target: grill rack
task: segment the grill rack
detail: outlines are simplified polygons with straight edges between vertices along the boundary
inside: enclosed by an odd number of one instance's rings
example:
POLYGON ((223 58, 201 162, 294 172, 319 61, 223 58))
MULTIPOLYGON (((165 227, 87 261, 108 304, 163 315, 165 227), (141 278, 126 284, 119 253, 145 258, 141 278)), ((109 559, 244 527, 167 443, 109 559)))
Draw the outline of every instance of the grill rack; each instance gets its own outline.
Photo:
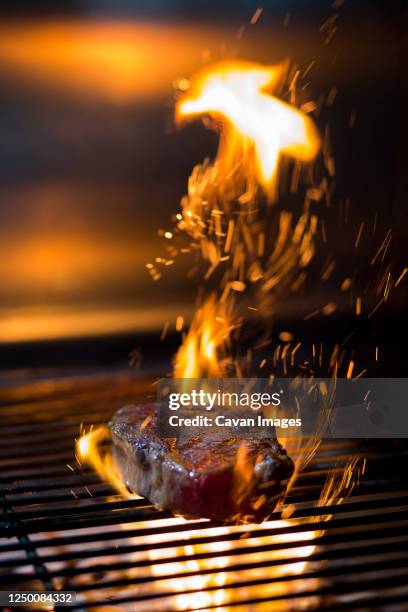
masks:
POLYGON ((337 440, 325 441, 285 500, 292 509, 291 517, 283 520, 280 511, 273 514, 269 522, 260 526, 223 527, 208 521, 187 521, 156 510, 143 498, 124 500, 87 468, 76 463, 73 445, 81 426, 106 422, 117 408, 155 394, 150 381, 124 369, 89 373, 53 372, 29 379, 14 377, 0 393, 1 402, 0 495, 0 589, 76 590, 78 602, 70 609, 91 610, 202 610, 213 609, 256 610, 341 609, 378 610, 408 610, 408 477, 405 470, 408 448, 403 441, 384 441, 358 447, 367 459, 366 473, 357 489, 340 506, 316 508, 315 503, 329 470, 341 470, 353 449, 348 441, 337 440))

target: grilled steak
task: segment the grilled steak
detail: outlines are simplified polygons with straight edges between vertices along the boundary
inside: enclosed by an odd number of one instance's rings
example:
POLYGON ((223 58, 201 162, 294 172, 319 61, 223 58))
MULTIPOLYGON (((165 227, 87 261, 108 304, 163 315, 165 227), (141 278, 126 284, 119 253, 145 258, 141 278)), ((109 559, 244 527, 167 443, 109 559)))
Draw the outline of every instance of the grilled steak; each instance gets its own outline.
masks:
POLYGON ((293 463, 276 439, 246 440, 234 438, 222 440, 210 431, 196 430, 194 437, 160 438, 158 434, 158 422, 155 403, 142 406, 128 406, 118 411, 110 423, 113 443, 114 459, 123 480, 130 489, 147 498, 159 509, 169 509, 175 514, 191 518, 204 517, 220 521, 248 521, 261 522, 270 514, 285 492, 288 480, 293 472, 293 463))

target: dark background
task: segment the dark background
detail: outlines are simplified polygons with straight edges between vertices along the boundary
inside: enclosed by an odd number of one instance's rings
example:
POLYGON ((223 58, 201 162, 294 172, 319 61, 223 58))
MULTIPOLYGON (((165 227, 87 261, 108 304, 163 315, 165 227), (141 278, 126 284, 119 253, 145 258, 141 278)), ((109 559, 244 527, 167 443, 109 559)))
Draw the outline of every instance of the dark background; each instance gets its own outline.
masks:
MULTIPOLYGON (((322 132, 329 125, 336 170, 333 206, 325 215, 329 240, 317 259, 321 264, 331 254, 337 262, 335 272, 324 284, 316 267, 304 294, 293 298, 281 308, 276 328, 293 330, 297 336, 333 342, 356 330, 355 339, 372 357, 374 345, 384 346, 379 374, 404 373, 405 351, 403 338, 407 300, 404 281, 393 291, 382 309, 369 321, 355 318, 355 297, 366 293, 373 271, 370 260, 391 227, 394 236, 389 252, 396 278, 406 264, 406 137, 405 63, 406 2, 367 0, 337 2, 295 0, 262 2, 263 13, 256 26, 248 23, 259 4, 248 0, 131 2, 95 1, 1 3, 0 12, 0 136, 0 368, 101 359, 125 359, 131 347, 140 346, 147 360, 156 359, 158 336, 165 320, 173 329, 176 315, 190 316, 197 287, 184 277, 190 262, 182 261, 154 284, 144 266, 164 251, 157 229, 170 227, 170 217, 177 209, 193 165, 216 150, 217 137, 198 123, 179 129, 172 126, 173 80, 193 74, 205 61, 233 57, 271 63, 290 57, 303 70, 314 60, 307 92, 314 101, 336 87, 337 93, 332 107, 325 106, 316 120, 322 132), (304 321, 304 316, 332 300, 339 306, 332 316, 304 321), (337 31, 327 45, 321 26, 338 10, 337 31), (355 275, 353 295, 338 292, 342 278, 355 275), (347 199, 351 203, 348 223, 344 223, 339 212, 347 199), (357 250, 353 245, 362 220, 366 226, 357 250), (245 30, 239 41, 236 36, 243 25, 245 30), (78 345, 76 338, 89 338, 78 345)), ((158 350, 170 354, 179 340, 175 338, 158 350)))

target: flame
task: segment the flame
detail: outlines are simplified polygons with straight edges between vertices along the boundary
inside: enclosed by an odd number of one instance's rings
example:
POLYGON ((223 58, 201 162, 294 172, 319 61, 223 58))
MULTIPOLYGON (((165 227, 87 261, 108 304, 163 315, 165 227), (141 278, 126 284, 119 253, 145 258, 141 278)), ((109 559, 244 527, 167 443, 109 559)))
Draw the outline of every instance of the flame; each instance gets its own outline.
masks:
MULTIPOLYGON (((281 156, 291 156, 297 163, 312 161, 319 149, 320 139, 312 120, 296 108, 273 96, 268 92, 277 90, 285 71, 284 65, 264 66, 247 62, 224 62, 210 67, 193 79, 187 93, 180 98, 176 106, 176 119, 180 121, 206 114, 219 125, 221 133, 218 154, 213 162, 206 160, 195 167, 189 179, 187 195, 182 198, 182 213, 178 215, 177 229, 193 238, 199 245, 203 260, 210 264, 204 278, 209 279, 217 269, 224 270, 216 293, 198 311, 176 357, 174 375, 179 378, 215 377, 225 375, 225 342, 231 328, 223 312, 228 311, 232 320, 237 321, 240 298, 254 288, 257 294, 254 298, 256 310, 269 319, 277 299, 286 290, 301 286, 305 276, 304 271, 315 253, 314 240, 317 230, 317 218, 306 203, 298 219, 290 211, 276 210, 265 213, 265 201, 272 201, 276 194, 277 181, 281 156), (224 352, 224 363, 218 356, 224 352)), ((172 257, 176 252, 172 245, 167 248, 172 257)), ((233 369, 236 376, 240 369, 235 363, 233 369)))
POLYGON ((206 377, 219 377, 223 375, 228 361, 225 357, 225 349, 230 333, 237 326, 230 322, 225 309, 221 303, 217 303, 216 299, 213 294, 196 312, 187 334, 175 357, 174 372, 174 377, 188 379, 206 377))
MULTIPOLYGON (((246 525, 242 535, 249 536, 235 541, 224 540, 223 536, 243 530, 238 526, 212 527, 206 532, 217 537, 216 541, 203 544, 195 544, 194 539, 198 533, 188 530, 183 536, 189 543, 163 550, 152 549, 149 555, 152 561, 152 570, 155 576, 167 576, 172 574, 176 577, 162 586, 174 592, 191 590, 196 592, 176 595, 176 609, 183 610, 192 607, 199 609, 230 604, 236 596, 228 590, 237 575, 228 570, 230 565, 234 563, 234 548, 248 549, 240 554, 241 564, 270 561, 272 565, 266 572, 275 579, 302 574, 308 564, 308 558, 317 550, 313 541, 318 535, 317 530, 281 533, 278 531, 299 524, 294 520, 267 521, 261 525, 246 525), (215 553, 207 558, 156 565, 154 560, 162 560, 164 556, 179 557, 204 554, 215 553), (279 544, 299 542, 298 546, 288 548, 287 558, 299 558, 293 562, 274 567, 273 562, 282 561, 286 554, 279 548, 279 544), (251 530, 275 530, 279 532, 251 538, 251 530), (195 575, 177 578, 178 574, 183 574, 196 571, 195 575), (265 550, 255 551, 260 547, 269 547, 265 550), (199 573, 214 569, 214 573, 199 573), (225 556, 219 556, 219 552, 225 552, 225 556)), ((258 596, 264 597, 276 595, 285 595, 302 588, 301 584, 285 583, 275 584, 271 583, 255 587, 258 596)), ((268 611, 276 610, 282 612, 290 609, 292 603, 268 601, 268 611)), ((259 569, 247 570, 244 571, 245 580, 259 577, 259 569)), ((253 588, 245 587, 246 597, 253 588)), ((153 536, 152 544, 157 540, 157 536, 153 536)))
MULTIPOLYGON (((183 532, 181 537, 185 541, 175 547, 172 543, 175 535, 172 531, 129 538, 128 544, 137 546, 141 543, 152 545, 146 553, 150 561, 149 571, 161 581, 149 583, 150 594, 154 589, 174 593, 174 609, 184 610, 188 607, 205 608, 231 603, 234 597, 229 588, 233 584, 235 575, 228 567, 235 564, 234 549, 248 549, 240 554, 242 564, 271 561, 271 568, 262 570, 271 578, 284 580, 253 587, 245 587, 245 592, 254 590, 259 594, 259 588, 263 597, 282 596, 302 589, 302 583, 285 582, 284 576, 301 575, 307 567, 308 559, 317 550, 314 541, 319 534, 317 530, 283 531, 300 523, 296 519, 266 521, 262 525, 254 524, 209 527, 206 531, 206 536, 213 536, 214 540, 207 543, 195 543, 195 538, 200 535, 195 529, 183 532), (246 536, 232 541, 227 537, 235 532, 246 536), (251 537, 251 532, 263 530, 273 533, 251 537), (287 552, 279 546, 284 543, 299 545, 288 547, 287 552), (163 549, 163 543, 167 539, 170 544, 163 549), (158 543, 162 544, 158 549, 154 546, 158 543), (169 561, 178 557, 181 561, 169 561), (294 559, 289 564, 287 559, 294 559)), ((92 466, 104 482, 109 482, 122 497, 137 499, 137 495, 130 492, 121 480, 116 471, 110 448, 103 445, 109 438, 108 426, 99 426, 81 435, 76 444, 78 462, 92 466)), ((141 552, 132 552, 126 559, 135 561, 136 565, 125 570, 107 570, 112 580, 124 578, 140 577, 141 552)), ((179 518, 158 519, 155 523, 156 528, 197 522, 179 518)), ((151 523, 137 522, 118 525, 128 531, 132 529, 136 531, 151 527, 151 523)), ((259 569, 244 570, 245 580, 259 578, 259 569)), ((282 601, 268 603, 270 610, 289 610, 282 601)), ((130 585, 124 588, 130 593, 140 588, 130 585)), ((116 594, 114 589, 109 595, 116 594)), ((203 518, 203 523, 209 522, 203 518)))
POLYGON ((128 491, 129 490, 123 482, 118 474, 115 470, 112 453, 108 451, 104 453, 101 447, 102 442, 109 439, 109 429, 105 424, 96 428, 92 428, 89 432, 82 434, 76 443, 76 456, 79 464, 89 464, 97 473, 103 482, 107 482, 119 493, 127 498, 131 498, 138 497, 128 491))
POLYGON ((295 108, 267 93, 268 89, 276 90, 284 74, 284 65, 264 66, 247 62, 227 62, 211 67, 196 78, 188 94, 179 101, 176 110, 176 117, 179 121, 199 115, 207 114, 221 122, 226 135, 222 139, 217 161, 223 168, 223 175, 227 176, 238 162, 247 177, 251 173, 270 195, 274 192, 279 162, 282 155, 288 155, 299 161, 307 162, 313 160, 319 149, 319 137, 312 121, 304 114, 295 108))
MULTIPOLYGON (((316 232, 317 220, 306 207, 296 223, 286 211, 273 218, 276 224, 272 231, 262 214, 255 214, 256 209, 262 209, 257 200, 257 190, 260 185, 270 201, 274 197, 281 155, 289 155, 299 162, 312 161, 319 148, 319 138, 311 120, 299 111, 267 93, 267 88, 276 90, 283 73, 283 66, 265 67, 240 61, 211 67, 194 81, 188 94, 179 101, 176 112, 179 121, 205 113, 221 124, 220 146, 215 163, 204 162, 194 169, 189 181, 188 195, 182 200, 182 214, 178 215, 178 229, 190 235, 211 265, 205 279, 225 260, 226 268, 219 284, 219 292, 212 294, 197 311, 175 359, 174 376, 178 378, 218 377, 228 375, 228 367, 232 365, 230 340, 233 330, 239 326, 235 296, 245 294, 248 284, 259 282, 262 292, 268 293, 293 281, 296 271, 306 266, 314 254, 313 238, 316 232)), ((316 545, 314 541, 322 532, 315 530, 239 540, 237 544, 222 540, 223 535, 241 529, 246 530, 280 527, 296 524, 290 517, 294 508, 284 507, 282 520, 266 522, 262 525, 228 526, 213 528, 219 537, 217 542, 203 545, 194 542, 195 531, 185 533, 186 544, 173 548, 148 551, 155 576, 177 576, 165 582, 170 592, 191 591, 188 595, 180 593, 176 604, 180 610, 192 607, 205 608, 226 605, 231 602, 229 587, 235 577, 227 568, 235 562, 228 552, 235 547, 248 547, 248 552, 240 560, 271 560, 271 566, 266 570, 271 578, 303 573, 316 545), (283 551, 273 549, 273 542, 297 542, 301 545, 288 549, 294 563, 275 565, 283 551), (191 558, 170 563, 153 563, 157 559, 163 560, 163 553, 172 558, 180 556, 191 558), (225 551, 225 555, 191 559, 193 554, 225 551), (250 547, 266 545, 271 537, 269 550, 252 551, 250 547)), ((80 438, 76 446, 79 459, 90 463, 103 478, 128 498, 130 494, 115 472, 110 453, 104 454, 99 444, 109 432, 103 427, 80 438)), ((339 504, 350 487, 356 469, 353 464, 339 481, 331 474, 322 493, 320 506, 339 504)), ((272 579, 270 583, 255 587, 263 596, 284 595, 294 588, 294 582, 277 584, 272 579)), ((319 446, 320 439, 300 448, 295 477, 319 446)), ((245 450, 244 446, 237 465, 240 481, 245 482, 245 450)), ((245 579, 257 578, 258 569, 245 569, 245 579)), ((268 602, 268 610, 283 609, 281 600, 275 605, 268 602)), ((166 232, 165 236, 171 243, 174 232, 166 232)), ((184 519, 165 519, 175 525, 184 519)), ((239 366, 234 363, 234 375, 239 376, 239 366)), ((173 539, 172 533, 157 536, 173 539)), ((258 297, 257 307, 264 303, 258 297)), ((300 578, 299 592, 304 586, 300 578)))

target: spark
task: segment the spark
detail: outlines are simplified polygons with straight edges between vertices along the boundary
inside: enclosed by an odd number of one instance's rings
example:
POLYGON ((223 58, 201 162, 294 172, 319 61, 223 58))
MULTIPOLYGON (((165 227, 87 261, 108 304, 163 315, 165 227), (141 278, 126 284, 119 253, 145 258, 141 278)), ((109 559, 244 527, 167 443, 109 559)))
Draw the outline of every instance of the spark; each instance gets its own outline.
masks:
POLYGON ((337 95, 337 88, 333 87, 330 90, 326 100, 326 105, 328 106, 332 106, 337 95))
POLYGON ((284 342, 290 342, 294 339, 294 335, 290 332, 286 331, 281 331, 278 338, 284 342))
POLYGON ((332 260, 328 265, 322 274, 321 278, 324 282, 325 281, 329 280, 330 277, 335 268, 336 264, 335 261, 332 260))
POLYGON ((306 103, 305 103, 300 107, 301 111, 305 113, 305 114, 309 114, 316 110, 317 109, 317 105, 314 101, 310 101, 306 103))
POLYGON ((408 271, 408 269, 406 266, 396 281, 394 286, 397 287, 400 283, 408 271))
POLYGON ((245 291, 246 287, 246 285, 244 282, 240 281, 232 281, 230 287, 231 285, 231 289, 232 289, 235 291, 241 292, 245 291))
POLYGON ((370 262, 372 266, 373 265, 382 253, 384 258, 386 252, 391 241, 392 237, 392 232, 390 228, 387 233, 385 237, 378 250, 370 262))
POLYGON ((263 10, 263 8, 262 7, 258 7, 255 11, 253 15, 250 20, 250 24, 253 25, 255 25, 258 21, 262 14, 263 10))
POLYGON ((301 342, 300 343, 299 341, 293 349, 291 353, 292 357, 294 357, 294 356, 301 346, 301 342))
POLYGON ((358 248, 364 228, 365 223, 363 220, 360 225, 356 238, 354 246, 356 248, 358 248))
POLYGON ((304 320, 308 320, 312 318, 320 313, 320 309, 317 309, 308 314, 309 315, 304 316, 304 320))
POLYGON ((312 60, 307 67, 304 72, 302 76, 303 80, 305 78, 316 64, 316 61, 314 60, 312 60))
POLYGON ((165 321, 160 337, 160 339, 162 342, 165 338, 167 334, 169 327, 169 322, 167 321, 165 321))
POLYGON ((371 318, 373 314, 377 311, 384 302, 385 301, 384 297, 382 297, 375 307, 374 307, 368 315, 368 318, 371 318))
POLYGON ((335 311, 337 307, 335 303, 331 302, 327 304, 322 308, 322 310, 323 314, 327 316, 331 314, 335 311))

